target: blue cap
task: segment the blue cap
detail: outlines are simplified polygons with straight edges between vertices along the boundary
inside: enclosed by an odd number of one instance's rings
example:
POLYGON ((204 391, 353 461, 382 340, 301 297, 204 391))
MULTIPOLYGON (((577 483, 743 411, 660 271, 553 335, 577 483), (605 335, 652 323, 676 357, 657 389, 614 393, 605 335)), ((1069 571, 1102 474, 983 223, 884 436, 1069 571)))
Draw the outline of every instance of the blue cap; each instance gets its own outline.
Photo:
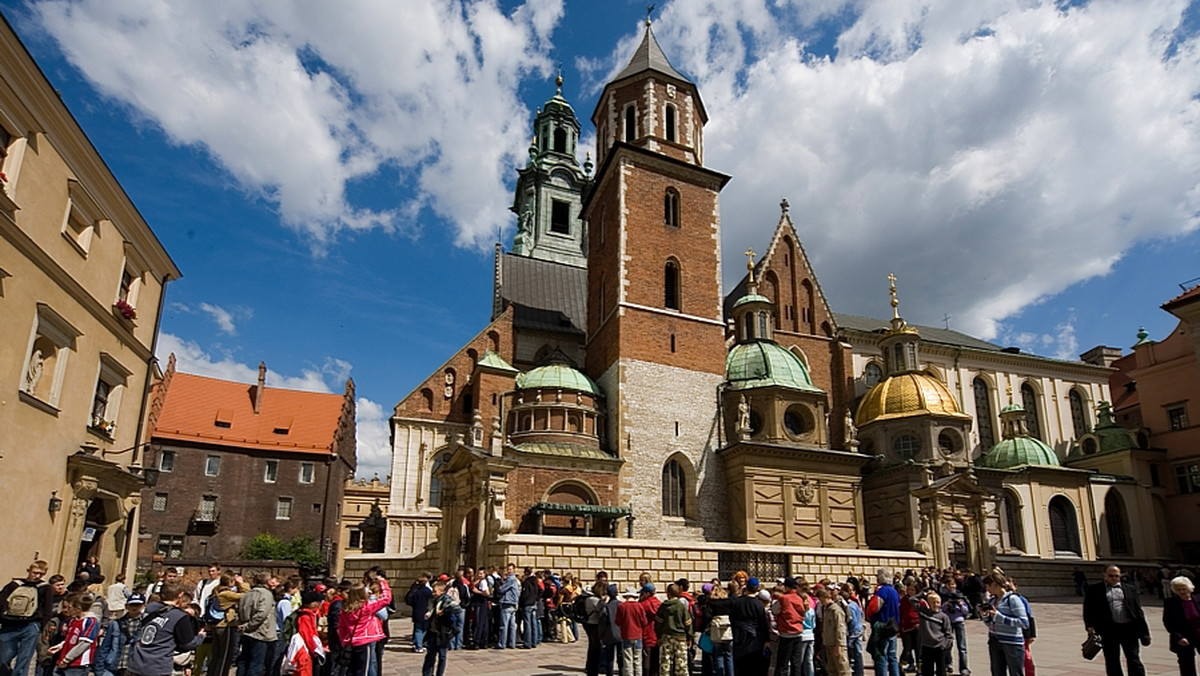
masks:
POLYGON ((646 583, 641 589, 641 593, 649 593, 653 594, 656 590, 654 584, 650 583, 646 583))
POLYGON ((142 594, 134 593, 126 600, 126 605, 146 605, 146 598, 142 594))
POLYGON ((750 577, 747 582, 747 588, 752 589, 757 589, 759 586, 759 580, 755 577, 750 577))

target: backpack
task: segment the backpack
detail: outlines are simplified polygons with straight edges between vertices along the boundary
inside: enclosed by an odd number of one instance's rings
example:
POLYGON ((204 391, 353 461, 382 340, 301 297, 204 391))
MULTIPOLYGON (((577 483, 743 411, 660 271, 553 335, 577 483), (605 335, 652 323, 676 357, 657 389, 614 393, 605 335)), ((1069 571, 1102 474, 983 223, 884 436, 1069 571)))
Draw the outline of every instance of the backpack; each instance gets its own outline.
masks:
POLYGON ((434 606, 433 621, 430 631, 436 634, 440 646, 447 646, 452 638, 457 634, 459 615, 448 608, 450 604, 445 601, 444 594, 434 606), (437 614, 439 610, 444 612, 437 614))
POLYGON ((729 615, 716 615, 711 620, 708 631, 709 638, 714 643, 730 643, 733 639, 733 633, 729 615))
POLYGON ((587 617, 587 610, 586 605, 588 597, 580 592, 570 605, 570 614, 575 622, 586 623, 587 617))
POLYGON ((212 594, 207 601, 203 619, 209 623, 218 623, 226 620, 226 611, 221 607, 219 599, 216 594, 212 594))
POLYGON ((17 620, 32 620, 38 608, 40 590, 45 583, 34 585, 26 584, 22 582, 10 593, 3 610, 4 619, 17 620))
POLYGON ((599 634, 602 645, 608 646, 622 643, 620 627, 617 626, 610 610, 611 602, 606 602, 601 604, 600 613, 600 617, 598 625, 599 634))
POLYGON ((298 622, 300 610, 296 610, 287 616, 284 621, 280 637, 284 645, 288 644, 293 636, 298 632, 298 622))

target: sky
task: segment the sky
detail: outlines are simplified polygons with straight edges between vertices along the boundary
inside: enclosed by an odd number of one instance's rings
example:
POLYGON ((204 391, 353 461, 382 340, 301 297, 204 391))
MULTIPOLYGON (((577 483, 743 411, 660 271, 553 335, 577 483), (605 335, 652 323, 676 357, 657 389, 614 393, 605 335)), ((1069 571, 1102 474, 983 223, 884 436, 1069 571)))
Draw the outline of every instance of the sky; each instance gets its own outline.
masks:
MULTIPOLYGON (((0 7, 184 274, 168 287, 157 354, 175 353, 181 371, 252 383, 265 360, 269 386, 340 392, 350 377, 357 385, 359 476, 389 473, 388 418, 394 405, 480 330, 490 317, 493 242, 511 243, 516 218, 508 209, 537 108, 553 94, 556 69, 585 130, 580 149, 595 146, 590 114, 605 82, 627 63, 643 32, 644 2, 551 0, 343 0, 339 2, 244 0, 0 0, 0 7)), ((653 9, 654 32, 672 64, 697 84, 710 118, 705 131, 706 164, 733 177, 721 195, 726 290, 745 272, 741 250, 766 248, 783 198, 834 311, 888 317, 887 274, 896 273, 903 315, 912 323, 945 326, 1044 356, 1069 358, 1100 344, 1128 349, 1141 325, 1161 340, 1177 323, 1158 306, 1200 280, 1200 8, 1182 0, 671 0, 653 9)))

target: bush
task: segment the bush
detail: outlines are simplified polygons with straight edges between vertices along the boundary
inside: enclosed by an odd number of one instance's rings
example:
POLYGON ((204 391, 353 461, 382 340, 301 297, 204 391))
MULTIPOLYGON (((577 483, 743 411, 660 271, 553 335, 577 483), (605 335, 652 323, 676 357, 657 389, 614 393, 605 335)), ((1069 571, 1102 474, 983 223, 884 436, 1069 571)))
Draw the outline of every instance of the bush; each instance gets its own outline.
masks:
POLYGON ((319 568, 325 563, 323 556, 313 537, 309 536, 296 537, 286 542, 269 533, 260 533, 250 540, 243 549, 242 558, 253 560, 293 560, 302 568, 319 568))

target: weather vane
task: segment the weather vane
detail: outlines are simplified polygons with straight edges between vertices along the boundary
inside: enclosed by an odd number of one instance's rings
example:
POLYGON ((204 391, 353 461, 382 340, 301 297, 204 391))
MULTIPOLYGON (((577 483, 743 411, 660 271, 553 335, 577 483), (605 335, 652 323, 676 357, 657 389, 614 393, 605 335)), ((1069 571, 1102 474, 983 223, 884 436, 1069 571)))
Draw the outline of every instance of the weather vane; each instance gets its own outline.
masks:
POLYGON ((648 27, 651 23, 651 15, 655 8, 655 4, 646 4, 646 24, 648 27))

